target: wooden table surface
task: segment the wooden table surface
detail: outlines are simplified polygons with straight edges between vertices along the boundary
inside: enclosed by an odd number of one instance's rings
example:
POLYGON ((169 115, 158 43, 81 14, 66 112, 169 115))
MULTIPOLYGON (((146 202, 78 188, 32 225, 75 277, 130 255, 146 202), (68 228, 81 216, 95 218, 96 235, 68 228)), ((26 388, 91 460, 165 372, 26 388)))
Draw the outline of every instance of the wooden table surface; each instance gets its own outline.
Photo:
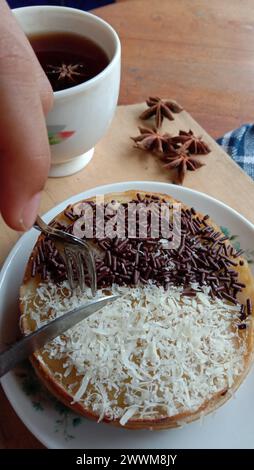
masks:
MULTIPOLYGON (((253 40, 254 30, 253 0, 212 0, 161 0, 157 2, 150 0, 123 0, 115 4, 96 10, 96 14, 111 23, 118 32, 122 43, 122 80, 119 104, 128 104, 144 101, 148 95, 170 96, 178 100, 211 135, 215 137, 254 118, 254 44, 253 40)), ((0 448, 39 448, 43 447, 26 428, 15 414, 2 391, 0 389, 0 448)), ((41 208, 42 213, 69 196, 87 188, 82 186, 82 173, 68 178, 47 181, 41 208)), ((0 220, 0 266, 18 236, 0 220)), ((116 182, 110 169, 102 174, 90 169, 89 188, 104 183, 116 182)), ((245 214, 254 222, 254 213, 246 208, 245 214)), ((249 197, 245 190, 243 199, 249 197)), ((213 193, 216 197, 216 186, 213 193)), ((228 197, 230 199, 230 183, 228 197)))

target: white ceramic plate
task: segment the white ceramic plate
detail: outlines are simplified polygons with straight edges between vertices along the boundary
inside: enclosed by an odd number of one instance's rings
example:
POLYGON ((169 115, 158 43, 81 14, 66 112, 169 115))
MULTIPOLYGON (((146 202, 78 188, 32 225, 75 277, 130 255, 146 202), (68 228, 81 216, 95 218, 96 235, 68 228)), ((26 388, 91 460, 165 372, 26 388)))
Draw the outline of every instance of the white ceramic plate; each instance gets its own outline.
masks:
MULTIPOLYGON (((32 433, 48 448, 112 448, 116 449, 137 448, 148 448, 152 449, 169 448, 254 448, 254 371, 251 372, 234 397, 214 414, 204 418, 203 422, 195 422, 180 429, 159 431, 134 431, 115 428, 108 425, 94 423, 79 417, 58 402, 43 389, 26 362, 17 370, 9 373, 2 380, 2 385, 8 398, 16 412, 32 433)), ((206 195, 190 189, 163 183, 149 182, 127 182, 98 187, 72 197, 51 210, 44 216, 47 222, 65 208, 67 204, 98 194, 103 194, 131 189, 167 193, 205 213, 209 213, 212 217, 232 238, 232 242, 247 250, 246 255, 254 265, 254 226, 238 213, 222 203, 206 195)), ((17 330, 17 299, 25 265, 38 234, 35 230, 31 230, 22 237, 11 251, 2 269, 0 279, 0 343, 14 341, 17 330)))

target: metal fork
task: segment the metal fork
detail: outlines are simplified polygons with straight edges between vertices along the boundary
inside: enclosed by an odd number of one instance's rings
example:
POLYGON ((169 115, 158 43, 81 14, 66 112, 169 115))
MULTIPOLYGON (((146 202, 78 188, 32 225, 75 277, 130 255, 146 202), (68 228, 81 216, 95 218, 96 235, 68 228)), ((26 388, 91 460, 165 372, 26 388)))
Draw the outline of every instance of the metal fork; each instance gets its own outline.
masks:
POLYGON ((96 294, 97 286, 97 278, 94 258, 92 249, 87 242, 69 233, 51 226, 45 223, 40 216, 37 216, 36 221, 33 227, 42 233, 58 239, 63 243, 63 247, 66 260, 67 277, 72 291, 76 286, 77 283, 82 291, 85 289, 85 280, 83 258, 84 256, 91 284, 91 288, 93 296, 96 294), (77 281, 75 284, 74 267, 76 267, 77 281))

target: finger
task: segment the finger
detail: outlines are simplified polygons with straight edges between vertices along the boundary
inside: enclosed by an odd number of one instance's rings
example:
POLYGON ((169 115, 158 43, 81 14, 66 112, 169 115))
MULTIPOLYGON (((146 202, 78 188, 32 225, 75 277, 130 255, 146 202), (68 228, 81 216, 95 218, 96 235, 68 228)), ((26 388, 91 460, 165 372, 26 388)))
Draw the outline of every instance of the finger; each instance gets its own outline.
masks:
POLYGON ((53 91, 49 81, 46 75, 41 67, 37 59, 32 50, 34 65, 35 75, 38 86, 41 101, 44 114, 46 116, 51 109, 52 109, 54 100, 53 95, 53 91))
POLYGON ((39 92, 33 76, 33 66, 29 57, 20 56, 16 54, 16 56, 0 57, 0 107, 1 111, 0 116, 0 207, 3 217, 9 226, 17 230, 25 230, 31 227, 35 219, 38 210, 40 195, 47 177, 50 163, 50 153, 44 116, 39 92))
POLYGON ((43 108, 43 111, 45 115, 49 112, 53 105, 53 91, 49 81, 40 64, 34 52, 28 39, 24 33, 14 15, 3 0, 0 0, 0 29, 1 33, 0 42, 0 55, 12 54, 13 56, 17 55, 30 56, 31 64, 34 68, 34 79, 37 83, 43 108))
POLYGON ((43 111, 45 115, 49 112, 53 105, 54 98, 53 97, 53 91, 50 83, 35 54, 29 41, 21 30, 21 36, 20 40, 23 40, 24 48, 25 46, 28 56, 30 57, 31 63, 34 69, 34 79, 37 83, 38 88, 40 95, 43 111))

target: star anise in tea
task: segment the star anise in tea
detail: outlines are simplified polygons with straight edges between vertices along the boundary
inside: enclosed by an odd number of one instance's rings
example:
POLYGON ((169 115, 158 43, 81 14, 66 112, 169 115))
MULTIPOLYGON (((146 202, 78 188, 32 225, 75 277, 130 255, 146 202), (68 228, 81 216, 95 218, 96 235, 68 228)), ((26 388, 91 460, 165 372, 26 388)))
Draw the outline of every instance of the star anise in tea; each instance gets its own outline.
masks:
POLYGON ((136 137, 131 137, 135 143, 136 147, 145 150, 154 152, 159 154, 163 154, 169 150, 169 145, 170 135, 166 133, 162 135, 154 128, 139 127, 140 135, 136 137))
POLYGON ((149 97, 146 102, 148 107, 140 116, 140 119, 145 120, 155 116, 156 127, 159 128, 161 127, 164 117, 170 120, 174 120, 173 113, 179 113, 184 109, 175 102, 176 101, 170 100, 163 100, 158 97, 149 97))
POLYGON ((49 71, 47 71, 47 74, 58 74, 58 80, 63 80, 68 79, 71 81, 75 82, 75 76, 80 76, 85 74, 78 70, 83 68, 82 64, 74 64, 67 65, 63 63, 61 64, 63 65, 59 66, 48 65, 49 71))
POLYGON ((163 159, 166 163, 164 166, 169 169, 173 169, 177 170, 177 178, 176 183, 182 184, 187 171, 194 171, 203 166, 204 164, 199 161, 198 157, 190 153, 185 143, 176 149, 171 147, 170 151, 166 154, 164 154, 163 159))
POLYGON ((193 154, 207 154, 211 151, 207 144, 203 141, 201 137, 199 137, 195 136, 192 130, 188 130, 190 131, 188 132, 181 130, 180 129, 179 134, 179 135, 171 138, 171 142, 173 145, 178 144, 185 144, 185 148, 188 149, 189 152, 193 154))

